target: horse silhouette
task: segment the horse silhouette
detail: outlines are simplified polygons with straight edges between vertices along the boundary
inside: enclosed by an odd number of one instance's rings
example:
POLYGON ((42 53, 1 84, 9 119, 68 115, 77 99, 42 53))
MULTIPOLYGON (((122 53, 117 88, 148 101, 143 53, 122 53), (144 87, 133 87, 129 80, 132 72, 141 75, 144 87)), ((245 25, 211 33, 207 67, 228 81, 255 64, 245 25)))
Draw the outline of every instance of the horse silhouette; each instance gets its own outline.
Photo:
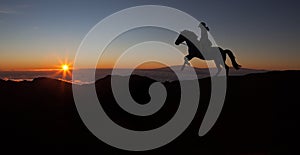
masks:
POLYGON ((233 67, 237 70, 241 68, 241 65, 240 65, 236 62, 235 57, 232 51, 228 49, 223 49, 220 47, 215 47, 210 45, 212 45, 208 38, 208 35, 206 38, 205 35, 207 32, 208 28, 204 26, 206 30, 202 32, 203 28, 202 29, 200 25, 199 26, 201 29, 201 37, 203 41, 197 39, 198 37, 194 32, 186 30, 182 31, 179 35, 175 42, 176 45, 183 44, 184 41, 188 47, 188 53, 189 54, 184 57, 184 63, 182 67, 182 71, 186 64, 190 65, 189 62, 191 59, 195 57, 204 60, 214 60, 215 63, 218 70, 217 75, 219 74, 222 69, 221 66, 225 67, 226 71, 226 75, 228 75, 229 67, 225 62, 226 60, 226 54, 228 55, 231 60, 233 67), (219 56, 221 53, 221 57, 219 56))

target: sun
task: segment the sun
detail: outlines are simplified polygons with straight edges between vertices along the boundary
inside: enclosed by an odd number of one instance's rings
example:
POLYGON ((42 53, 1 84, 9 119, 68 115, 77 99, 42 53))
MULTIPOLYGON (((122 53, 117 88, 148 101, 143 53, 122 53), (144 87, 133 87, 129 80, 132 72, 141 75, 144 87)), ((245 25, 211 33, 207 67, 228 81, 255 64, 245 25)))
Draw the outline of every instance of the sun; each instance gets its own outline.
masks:
POLYGON ((60 74, 62 79, 67 80, 65 79, 70 79, 72 75, 72 69, 73 71, 72 64, 69 60, 68 62, 68 59, 63 60, 65 61, 59 60, 59 64, 61 64, 56 66, 57 70, 57 71, 54 76, 58 76, 60 74))
POLYGON ((62 65, 61 69, 66 72, 67 71, 69 71, 69 66, 67 64, 63 64, 65 65, 62 65))

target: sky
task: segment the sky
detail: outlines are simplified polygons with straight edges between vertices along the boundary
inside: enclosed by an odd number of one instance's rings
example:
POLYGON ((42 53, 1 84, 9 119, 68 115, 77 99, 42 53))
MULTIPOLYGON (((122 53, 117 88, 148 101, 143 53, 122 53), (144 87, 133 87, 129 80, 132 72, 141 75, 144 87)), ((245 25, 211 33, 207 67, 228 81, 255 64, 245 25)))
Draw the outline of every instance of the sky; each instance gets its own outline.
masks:
MULTIPOLYGON (((141 5, 162 5, 176 8, 185 12, 191 15, 200 21, 205 21, 210 28, 210 32, 219 46, 230 49, 234 52, 239 63, 246 68, 279 70, 292 69, 300 69, 299 53, 300 27, 300 21, 299 14, 300 2, 295 0, 279 1, 275 0, 265 1, 254 0, 250 1, 230 0, 226 1, 206 0, 170 0, 166 1, 156 0, 141 0, 75 1, 63 1, 29 0, 25 1, 9 0, 0 0, 0 70, 20 70, 43 69, 52 69, 57 68, 61 61, 67 60, 69 64, 73 61, 77 50, 82 40, 92 27, 106 17, 116 12, 126 8, 141 5)), ((199 67, 203 67, 202 60, 193 60, 193 63, 199 64, 199 67)), ((156 40, 163 40, 172 35, 164 35, 156 40)), ((138 34, 139 30, 135 30, 132 35, 138 34)), ((120 49, 118 44, 112 48, 120 49)), ((104 61, 110 60, 109 55, 104 61)), ((104 67, 110 67, 110 62, 104 67)), ((164 57, 172 58, 168 54, 164 57)), ((139 37, 131 37, 133 40, 139 37)), ((174 61, 174 66, 178 63, 174 61)))

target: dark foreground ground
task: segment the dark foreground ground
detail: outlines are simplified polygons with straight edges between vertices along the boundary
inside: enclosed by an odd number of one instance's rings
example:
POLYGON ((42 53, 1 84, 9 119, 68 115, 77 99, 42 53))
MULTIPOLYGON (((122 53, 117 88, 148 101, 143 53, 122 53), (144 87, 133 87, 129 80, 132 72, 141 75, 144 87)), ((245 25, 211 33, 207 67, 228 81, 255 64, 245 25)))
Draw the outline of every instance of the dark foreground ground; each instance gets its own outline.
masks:
MULTIPOLYGON (((170 154, 232 154, 251 155, 280 154, 297 154, 298 139, 299 125, 300 120, 298 116, 299 106, 300 71, 275 71, 271 72, 229 77, 227 94, 222 112, 217 122, 210 132, 203 137, 197 136, 198 131, 210 97, 210 78, 200 79, 201 95, 200 104, 196 116, 186 131, 174 141, 163 147, 154 150, 143 152, 135 152, 123 151, 112 147, 102 142, 90 133, 81 120, 76 109, 72 94, 72 84, 46 78, 38 78, 31 82, 0 81, 0 150, 4 152, 28 154, 27 153, 45 154, 49 153, 64 154, 170 154)), ((136 130, 148 130, 158 127, 171 119, 178 106, 180 98, 180 88, 177 81, 164 83, 169 94, 162 109, 155 114, 147 117, 136 117, 125 112, 117 106, 110 89, 110 77, 108 76, 96 82, 97 92, 102 105, 109 116, 119 125, 136 130)), ((132 76, 130 83, 131 92, 134 99, 142 104, 150 100, 148 93, 148 87, 154 80, 139 76, 132 76)))

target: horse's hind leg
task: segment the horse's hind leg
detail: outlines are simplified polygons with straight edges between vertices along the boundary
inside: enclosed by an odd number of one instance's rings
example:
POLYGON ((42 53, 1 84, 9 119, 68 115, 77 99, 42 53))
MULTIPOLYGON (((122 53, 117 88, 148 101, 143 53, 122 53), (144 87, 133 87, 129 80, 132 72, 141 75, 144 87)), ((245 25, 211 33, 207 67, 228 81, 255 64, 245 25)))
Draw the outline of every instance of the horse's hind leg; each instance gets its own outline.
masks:
POLYGON ((215 76, 218 76, 222 70, 221 64, 219 63, 214 63, 216 64, 217 72, 215 76))
POLYGON ((221 48, 219 48, 219 49, 221 53, 224 65, 226 72, 226 76, 228 76, 229 71, 229 67, 226 63, 226 52, 221 48))
POLYGON ((215 76, 218 76, 222 70, 223 63, 222 65, 222 63, 224 60, 220 58, 218 59, 214 59, 215 64, 216 66, 217 72, 215 76))
POLYGON ((226 76, 230 75, 229 74, 229 66, 225 63, 224 63, 226 71, 226 76))

